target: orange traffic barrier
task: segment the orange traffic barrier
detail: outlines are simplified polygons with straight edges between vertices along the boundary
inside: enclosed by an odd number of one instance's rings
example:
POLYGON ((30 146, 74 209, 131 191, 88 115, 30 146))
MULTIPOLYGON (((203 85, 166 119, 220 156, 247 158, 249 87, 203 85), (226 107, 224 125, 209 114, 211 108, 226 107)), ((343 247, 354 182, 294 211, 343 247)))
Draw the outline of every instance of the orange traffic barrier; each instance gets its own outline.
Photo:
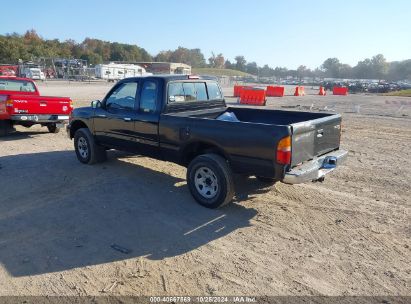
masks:
POLYGON ((323 86, 320 86, 319 95, 324 96, 326 95, 326 92, 323 86))
POLYGON ((333 87, 333 95, 348 95, 348 88, 346 87, 333 87))
POLYGON ((234 92, 233 96, 236 97, 240 97, 241 93, 242 90, 245 89, 252 89, 252 87, 248 86, 235 85, 234 88, 234 92))
POLYGON ((305 91, 303 86, 297 86, 295 89, 294 97, 295 96, 303 96, 305 95, 305 91))
POLYGON ((266 94, 265 90, 251 89, 244 89, 241 91, 240 100, 240 104, 261 105, 265 105, 266 103, 266 94))
POLYGON ((278 86, 267 86, 266 92, 266 96, 275 97, 283 97, 284 95, 284 87, 278 86))

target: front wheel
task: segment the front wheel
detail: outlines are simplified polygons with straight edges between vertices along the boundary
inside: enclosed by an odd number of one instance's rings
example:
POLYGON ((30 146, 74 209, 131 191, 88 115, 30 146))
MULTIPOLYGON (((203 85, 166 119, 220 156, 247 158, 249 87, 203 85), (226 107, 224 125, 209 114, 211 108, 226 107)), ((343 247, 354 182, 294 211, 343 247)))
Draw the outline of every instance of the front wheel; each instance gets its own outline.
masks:
POLYGON ((85 128, 81 128, 75 132, 74 141, 74 145, 76 154, 79 161, 85 164, 92 164, 105 161, 107 156, 105 148, 100 146, 95 143, 94 138, 89 129, 85 128))
POLYGON ((222 157, 216 154, 204 154, 193 159, 189 165, 187 172, 187 181, 189 189, 192 195, 198 203, 205 207, 213 209, 221 207, 231 202, 234 195, 234 189, 233 176, 230 168, 226 160, 222 157))

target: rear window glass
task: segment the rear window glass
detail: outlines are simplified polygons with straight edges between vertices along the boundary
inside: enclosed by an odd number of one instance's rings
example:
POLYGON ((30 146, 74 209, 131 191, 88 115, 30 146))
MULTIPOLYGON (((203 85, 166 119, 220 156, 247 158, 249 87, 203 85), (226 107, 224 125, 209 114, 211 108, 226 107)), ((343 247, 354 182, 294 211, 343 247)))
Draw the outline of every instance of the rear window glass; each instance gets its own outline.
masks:
POLYGON ((209 82, 211 83, 207 83, 207 84, 209 99, 213 100, 214 99, 222 99, 222 94, 218 85, 215 83, 209 82))
POLYGON ((219 87, 216 83, 207 83, 207 86, 209 90, 209 94, 207 95, 206 83, 201 82, 177 82, 173 83, 169 83, 168 88, 168 103, 180 102, 205 101, 215 99, 221 99, 222 97, 219 87), (211 95, 210 92, 210 84, 211 86, 211 95), (218 97, 212 97, 214 96, 220 96, 218 97))
POLYGON ((197 99, 197 94, 196 92, 194 83, 183 83, 183 89, 184 93, 185 101, 196 101, 197 99))
POLYGON ((207 94, 206 87, 205 83, 195 83, 195 87, 197 95, 197 100, 207 100, 207 94))
POLYGON ((0 90, 14 91, 21 92, 35 92, 35 88, 32 82, 21 80, 12 80, 0 79, 0 90))
POLYGON ((168 102, 185 102, 185 96, 183 87, 183 83, 170 83, 168 87, 168 102))

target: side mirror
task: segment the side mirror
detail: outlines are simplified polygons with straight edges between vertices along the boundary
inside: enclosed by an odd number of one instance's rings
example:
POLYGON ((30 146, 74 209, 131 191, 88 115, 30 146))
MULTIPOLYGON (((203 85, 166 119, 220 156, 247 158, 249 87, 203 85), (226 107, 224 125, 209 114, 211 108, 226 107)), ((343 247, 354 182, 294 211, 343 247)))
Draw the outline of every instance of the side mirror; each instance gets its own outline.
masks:
POLYGON ((100 108, 101 108, 102 104, 100 100, 96 100, 91 102, 91 106, 93 109, 100 108))

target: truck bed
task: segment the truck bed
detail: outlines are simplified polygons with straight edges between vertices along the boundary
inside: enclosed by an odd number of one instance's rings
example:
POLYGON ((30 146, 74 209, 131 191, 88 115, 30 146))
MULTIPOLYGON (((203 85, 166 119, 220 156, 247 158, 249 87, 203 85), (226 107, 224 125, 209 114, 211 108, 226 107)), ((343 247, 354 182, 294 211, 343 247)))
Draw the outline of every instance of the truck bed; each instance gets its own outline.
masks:
POLYGON ((17 108, 18 110, 11 114, 61 114, 68 115, 71 111, 71 99, 67 97, 43 96, 24 95, 16 94, 12 94, 14 95, 9 95, 9 99, 13 100, 13 108, 17 108))
MULTIPOLYGON (((338 114, 311 112, 288 111, 269 109, 259 109, 239 107, 229 107, 227 108, 218 108, 203 110, 181 112, 169 114, 168 115, 214 120, 225 112, 232 112, 238 118, 239 122, 228 121, 224 121, 225 123, 238 124, 246 123, 251 124, 265 125, 270 125, 273 133, 276 133, 278 127, 290 127, 292 135, 292 158, 291 167, 295 166, 305 161, 310 160, 339 148, 341 116, 338 114)), ((254 128, 250 124, 249 128, 254 128)))

